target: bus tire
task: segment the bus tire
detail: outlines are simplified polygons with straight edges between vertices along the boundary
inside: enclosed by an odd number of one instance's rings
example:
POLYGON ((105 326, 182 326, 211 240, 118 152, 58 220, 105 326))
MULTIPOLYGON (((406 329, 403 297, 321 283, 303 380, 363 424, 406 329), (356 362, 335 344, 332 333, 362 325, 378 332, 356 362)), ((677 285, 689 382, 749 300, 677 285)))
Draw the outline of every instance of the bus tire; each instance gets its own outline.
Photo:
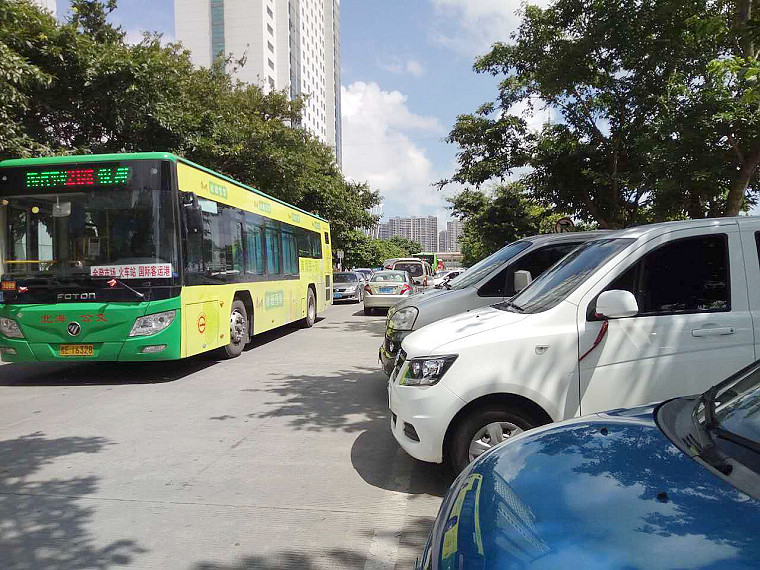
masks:
POLYGON ((219 354, 222 358, 227 359, 235 358, 241 354, 249 339, 249 318, 244 303, 239 299, 235 299, 231 305, 229 343, 219 349, 219 354))
POLYGON ((315 323, 317 314, 316 309, 316 300, 315 295, 313 290, 310 286, 307 290, 307 306, 306 317, 301 321, 303 328, 311 328, 315 323))

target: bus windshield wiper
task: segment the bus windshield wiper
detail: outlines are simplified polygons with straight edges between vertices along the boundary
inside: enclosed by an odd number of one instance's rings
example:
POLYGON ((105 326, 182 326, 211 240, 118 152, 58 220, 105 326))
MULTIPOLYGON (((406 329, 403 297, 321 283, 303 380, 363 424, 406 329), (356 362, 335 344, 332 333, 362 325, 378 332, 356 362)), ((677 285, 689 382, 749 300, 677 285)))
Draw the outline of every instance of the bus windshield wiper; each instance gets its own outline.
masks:
POLYGON ((121 280, 113 278, 105 282, 111 287, 115 287, 117 284, 129 291, 139 298, 141 300, 145 299, 145 294, 142 293, 134 289, 125 283, 121 280))

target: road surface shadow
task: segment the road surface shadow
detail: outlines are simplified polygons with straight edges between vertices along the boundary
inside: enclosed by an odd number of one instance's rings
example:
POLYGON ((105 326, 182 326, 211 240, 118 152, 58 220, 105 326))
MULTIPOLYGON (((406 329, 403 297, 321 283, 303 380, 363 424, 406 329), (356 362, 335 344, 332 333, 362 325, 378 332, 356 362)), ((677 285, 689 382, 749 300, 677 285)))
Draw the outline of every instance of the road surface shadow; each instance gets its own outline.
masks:
POLYGON ((0 530, 0 567, 6 570, 77 570, 89 568, 106 568, 131 564, 134 555, 147 552, 132 540, 123 539, 115 540, 109 544, 95 545, 87 529, 93 524, 95 509, 91 506, 84 506, 79 500, 97 492, 99 478, 92 476, 64 478, 57 476, 47 480, 40 477, 39 471, 62 457, 81 453, 92 454, 102 451, 113 443, 101 437, 67 437, 51 439, 39 431, 16 439, 0 441, 0 530))
MULTIPOLYGON (((235 562, 228 564, 209 561, 198 563, 192 570, 273 570, 286 569, 313 570, 325 568, 337 568, 358 569, 367 567, 368 553, 342 548, 304 550, 295 549, 270 553, 245 555, 235 562)), ((402 569, 412 568, 417 557, 421 555, 434 520, 429 517, 409 517, 399 536, 393 530, 383 531, 368 530, 363 532, 369 542, 376 536, 383 538, 383 542, 397 542, 401 547, 395 568, 402 569)), ((377 560, 371 567, 388 568, 385 560, 377 560)))
POLYGON ((149 384, 163 383, 175 381, 214 365, 217 361, 202 355, 183 360, 156 362, 83 362, 69 363, 47 362, 9 363, 0 366, 0 386, 43 386, 149 384))
POLYGON ((254 390, 268 392, 278 397, 272 401, 264 403, 265 409, 249 416, 263 419, 276 417, 289 419, 289 425, 296 430, 323 431, 338 429, 359 434, 351 449, 351 458, 354 468, 367 483, 376 487, 415 495, 422 494, 442 496, 453 479, 444 467, 417 461, 400 450, 390 431, 387 389, 387 379, 384 373, 376 368, 356 367, 321 375, 276 376, 274 380, 266 382, 254 390), (409 484, 396 481, 393 472, 410 472, 409 484))
POLYGON ((371 318, 374 317, 386 317, 388 310, 387 308, 375 308, 372 315, 366 315, 363 309, 356 312, 350 316, 371 318))
MULTIPOLYGON (((254 336, 244 349, 244 353, 248 351, 275 341, 294 333, 300 330, 304 330, 304 327, 298 323, 293 323, 281 326, 266 332, 260 333, 254 336)), ((325 318, 318 315, 315 320, 315 326, 324 320, 325 318)))

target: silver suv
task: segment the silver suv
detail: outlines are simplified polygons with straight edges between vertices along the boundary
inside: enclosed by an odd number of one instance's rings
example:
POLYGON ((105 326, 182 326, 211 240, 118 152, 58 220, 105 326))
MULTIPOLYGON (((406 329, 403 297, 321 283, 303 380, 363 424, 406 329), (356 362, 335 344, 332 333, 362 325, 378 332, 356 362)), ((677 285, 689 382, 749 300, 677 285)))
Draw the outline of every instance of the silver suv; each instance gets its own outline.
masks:
POLYGON ((386 374, 390 375, 396 355, 404 338, 413 331, 446 317, 496 303, 513 296, 534 279, 576 247, 589 240, 606 234, 601 231, 538 235, 523 239, 509 244, 493 254, 477 263, 460 276, 447 283, 445 289, 426 289, 393 306, 388 312, 384 340, 379 350, 379 359, 386 374))

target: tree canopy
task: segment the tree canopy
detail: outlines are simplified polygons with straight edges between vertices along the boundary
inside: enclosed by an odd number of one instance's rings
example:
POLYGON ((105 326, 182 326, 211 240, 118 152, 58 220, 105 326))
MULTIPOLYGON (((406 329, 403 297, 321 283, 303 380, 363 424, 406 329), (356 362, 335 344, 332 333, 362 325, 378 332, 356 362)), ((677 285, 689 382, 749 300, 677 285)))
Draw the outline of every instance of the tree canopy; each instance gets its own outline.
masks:
POLYGON ((566 211, 578 218, 608 228, 685 216, 734 215, 752 203, 759 186, 757 168, 760 163, 760 115, 757 22, 752 16, 752 0, 658 0, 644 3, 636 0, 556 0, 544 9, 526 6, 521 25, 509 41, 495 44, 490 52, 476 60, 475 71, 501 77, 498 97, 472 114, 460 115, 448 138, 460 147, 454 181, 477 186, 491 180, 504 180, 518 169, 526 169, 521 179, 528 194, 544 206, 566 211), (533 130, 518 109, 546 108, 552 113, 553 121, 533 130))
POLYGON ((169 150, 330 220, 336 250, 355 228, 369 228, 376 222, 367 210, 379 202, 379 195, 366 184, 346 181, 336 163, 332 149, 305 130, 292 127, 299 122, 303 102, 277 90, 266 94, 260 86, 238 83, 223 71, 244 61, 218 61, 211 69, 196 67, 180 43, 165 43, 159 34, 148 34, 136 45, 127 43, 125 31, 109 23, 108 15, 116 6, 116 0, 73 0, 70 19, 63 24, 24 0, 0 0, 0 158, 55 154, 169 150))

